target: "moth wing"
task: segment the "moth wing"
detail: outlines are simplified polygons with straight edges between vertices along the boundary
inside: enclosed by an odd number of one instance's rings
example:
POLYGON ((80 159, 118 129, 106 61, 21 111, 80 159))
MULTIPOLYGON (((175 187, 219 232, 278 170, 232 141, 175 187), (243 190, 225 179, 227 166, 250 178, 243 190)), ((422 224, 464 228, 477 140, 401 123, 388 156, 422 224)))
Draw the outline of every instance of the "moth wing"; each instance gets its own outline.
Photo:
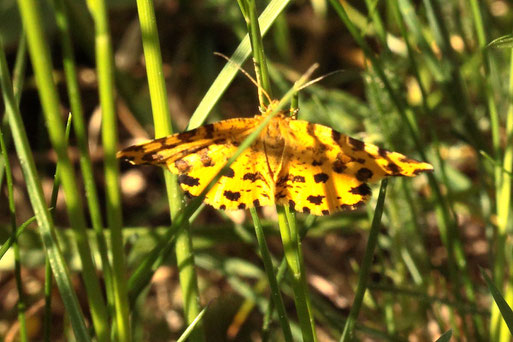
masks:
POLYGON ((285 154, 287 158, 278 177, 276 201, 278 204, 291 205, 296 211, 309 213, 317 215, 327 215, 339 210, 354 209, 364 204, 371 197, 371 191, 366 182, 375 182, 387 176, 414 176, 421 172, 434 170, 430 164, 410 159, 399 153, 386 151, 374 145, 365 143, 344 135, 325 126, 300 120, 290 120, 285 154))
POLYGON ((236 140, 238 136, 246 136, 246 132, 254 127, 256 122, 254 118, 236 118, 221 121, 205 125, 192 130, 175 134, 128 147, 117 153, 117 158, 124 160, 135 165, 157 165, 164 166, 187 155, 192 154, 211 144, 222 144, 226 141, 236 140))
MULTIPOLYGON (((203 126, 193 130, 150 141, 139 145, 135 145, 118 152, 117 157, 137 165, 141 164, 158 165, 166 167, 173 173, 178 175, 178 181, 187 196, 198 196, 216 175, 226 164, 227 160, 234 154, 241 143, 260 122, 258 118, 239 118, 226 120, 203 126)), ((243 152, 231 166, 227 173, 214 185, 205 197, 204 202, 217 208, 230 210, 248 208, 273 204, 274 200, 271 190, 267 165, 261 140, 257 139, 250 147, 243 152)))

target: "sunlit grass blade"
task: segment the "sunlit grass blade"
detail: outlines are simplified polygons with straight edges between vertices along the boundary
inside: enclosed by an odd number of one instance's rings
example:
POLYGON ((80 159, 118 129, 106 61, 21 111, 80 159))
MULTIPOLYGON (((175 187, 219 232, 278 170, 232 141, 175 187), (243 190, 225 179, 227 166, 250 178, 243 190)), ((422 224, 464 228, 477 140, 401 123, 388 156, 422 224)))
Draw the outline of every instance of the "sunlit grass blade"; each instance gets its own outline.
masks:
POLYGON ((353 333, 354 329, 361 307, 365 293, 367 289, 367 284, 370 277, 372 262, 381 224, 381 217, 384 209, 384 205, 388 180, 384 179, 381 184, 379 195, 375 209, 364 256, 360 269, 356 291, 354 300, 342 334, 340 338, 340 342, 345 342, 350 341, 354 338, 353 333))
MULTIPOLYGON (((147 74, 155 131, 155 137, 159 138, 173 133, 165 83, 160 46, 156 22, 155 12, 152 0, 138 0, 137 5, 141 30, 147 74)), ((175 251, 179 274, 185 318, 187 323, 198 322, 196 317, 200 314, 201 306, 194 259, 194 254, 191 235, 188 222, 184 220, 184 227, 177 234, 175 251)), ((178 186, 177 177, 166 170, 163 170, 172 222, 183 206, 183 195, 178 186)), ((205 336, 200 324, 190 337, 190 341, 205 341, 205 336)))
POLYGON ((497 38, 492 40, 491 42, 487 44, 487 47, 496 48, 512 48, 513 46, 513 36, 512 34, 508 34, 497 38))
POLYGON ((513 311, 504 298, 499 290, 494 284, 493 282, 483 269, 481 269, 481 273, 487 284, 489 290, 492 295, 494 300, 497 305, 504 320, 511 334, 513 334, 513 311))
POLYGON ((201 321, 206 312, 209 307, 208 305, 201 310, 197 316, 189 325, 179 338, 178 337, 177 342, 185 342, 190 336, 196 327, 201 321))

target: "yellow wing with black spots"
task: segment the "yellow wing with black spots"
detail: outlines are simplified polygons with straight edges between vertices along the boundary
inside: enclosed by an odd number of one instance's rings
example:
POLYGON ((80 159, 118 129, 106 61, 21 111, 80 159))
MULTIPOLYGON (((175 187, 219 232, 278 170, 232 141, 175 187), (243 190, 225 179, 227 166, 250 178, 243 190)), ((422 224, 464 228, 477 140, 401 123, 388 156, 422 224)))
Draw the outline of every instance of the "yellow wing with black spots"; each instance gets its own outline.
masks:
MULTIPOLYGON (((187 196, 198 196, 222 168, 226 165, 227 161, 236 151, 238 147, 256 125, 260 123, 261 117, 226 120, 203 126, 193 130, 133 146, 119 152, 117 156, 133 164, 147 164, 165 166, 173 173, 178 175, 179 184, 187 196)), ((267 170, 261 167, 267 165, 261 139, 257 139, 250 147, 243 152, 207 194, 204 202, 216 208, 229 210, 240 209, 269 205, 274 204, 274 197, 267 170)))
POLYGON ((286 139, 288 143, 284 150, 285 160, 277 182, 276 195, 276 204, 291 205, 296 211, 320 215, 327 215, 339 210, 354 209, 364 204, 371 197, 371 192, 366 182, 375 182, 387 176, 414 176, 421 172, 434 170, 430 164, 410 159, 399 153, 391 152, 346 136, 328 127, 299 120, 287 120, 288 129, 284 132, 289 135, 286 139))

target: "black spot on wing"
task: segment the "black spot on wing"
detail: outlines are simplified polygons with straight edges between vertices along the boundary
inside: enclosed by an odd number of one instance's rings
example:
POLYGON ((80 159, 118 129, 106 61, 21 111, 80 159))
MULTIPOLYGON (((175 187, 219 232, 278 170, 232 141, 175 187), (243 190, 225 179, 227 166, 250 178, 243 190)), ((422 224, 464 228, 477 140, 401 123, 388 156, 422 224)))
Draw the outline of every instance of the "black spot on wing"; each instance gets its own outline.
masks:
POLYGON ((302 212, 309 214, 310 213, 310 209, 307 207, 303 207, 302 212))
POLYGON ((327 216, 325 215, 329 215, 329 210, 322 210, 322 215, 327 216))
POLYGON ((224 192, 224 196, 229 200, 233 201, 237 201, 240 197, 241 196, 240 192, 236 192, 228 191, 228 190, 224 192))
POLYGON ((145 149, 143 145, 134 145, 129 147, 128 147, 122 150, 121 153, 128 153, 133 152, 138 153, 142 153, 146 150, 145 149))
POLYGON ((255 182, 256 180, 263 179, 263 177, 260 172, 257 172, 253 173, 248 173, 244 174, 243 179, 244 180, 250 180, 251 182, 255 182))
POLYGON ((188 186, 198 186, 199 184, 199 178, 192 177, 188 175, 184 174, 182 174, 178 176, 178 183, 180 184, 184 184, 188 186))
POLYGON ((233 169, 231 167, 229 168, 228 169, 223 176, 230 178, 233 178, 235 174, 233 169))
POLYGON ((319 173, 314 175, 314 181, 317 183, 326 183, 329 178, 329 176, 325 173, 319 173))
POLYGON ((401 174, 402 170, 398 165, 392 162, 389 162, 386 167, 390 171, 392 175, 397 175, 401 174))
POLYGON ((351 137, 348 137, 348 140, 351 145, 352 145, 353 149, 353 150, 358 151, 364 150, 364 146, 365 146, 364 142, 358 140, 351 137))
POLYGON ((378 148, 378 154, 382 157, 386 158, 387 156, 390 152, 382 148, 378 148))
POLYGON ((246 204, 245 203, 241 203, 238 205, 238 209, 245 209, 246 208, 246 204))
POLYGON ((224 204, 220 206, 219 209, 224 210, 226 209, 226 207, 224 204))
POLYGON ((256 199, 253 201, 253 205, 256 207, 260 207, 260 203, 258 199, 256 199))
POLYGON ((368 185, 364 183, 356 187, 351 188, 351 189, 349 192, 356 195, 367 196, 371 195, 371 190, 368 185))
POLYGON ((356 174, 356 178, 360 181, 365 181, 369 179, 373 176, 373 172, 370 169, 366 168, 362 167, 364 168, 359 169, 356 174))
POLYGON ((213 138, 214 126, 213 124, 209 124, 204 126, 203 127, 205 131, 205 138, 207 139, 211 139, 213 138))
POLYGON ((339 143, 341 137, 341 133, 338 132, 334 130, 332 130, 332 139, 337 143, 339 143))
POLYGON ((180 133, 177 136, 178 139, 184 142, 186 142, 192 139, 196 134, 198 130, 196 129, 194 129, 192 130, 180 133))
POLYGON ((322 160, 317 161, 315 160, 314 159, 311 165, 314 166, 321 166, 323 164, 322 160))
POLYGON ((295 210, 295 205, 296 205, 295 201, 291 200, 289 200, 289 205, 292 210, 295 210))
POLYGON ((347 167, 342 161, 337 159, 332 165, 332 168, 334 172, 339 173, 339 174, 344 172, 344 171, 347 167))
POLYGON ((310 203, 314 204, 319 205, 321 204, 323 199, 325 196, 320 195, 316 196, 311 195, 307 197, 307 199, 310 203))

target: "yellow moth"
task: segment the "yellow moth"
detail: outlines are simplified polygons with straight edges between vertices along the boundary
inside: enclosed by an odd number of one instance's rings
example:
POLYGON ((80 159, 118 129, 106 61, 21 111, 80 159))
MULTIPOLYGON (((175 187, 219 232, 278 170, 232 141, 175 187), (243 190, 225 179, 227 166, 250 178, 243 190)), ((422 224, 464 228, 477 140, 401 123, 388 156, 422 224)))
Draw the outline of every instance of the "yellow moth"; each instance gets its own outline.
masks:
MULTIPOLYGON (((396 152, 390 152, 371 144, 367 144, 340 133, 326 126, 292 118, 285 112, 279 112, 271 121, 249 148, 244 151, 206 195, 204 202, 218 209, 231 210, 279 204, 291 206, 295 211, 319 215, 329 215, 339 210, 359 208, 368 200, 372 193, 366 182, 375 182, 387 176, 415 176, 422 172, 434 170, 431 164, 414 160, 396 152)), ((275 103, 271 103, 266 112, 251 118, 236 118, 205 125, 196 129, 132 146, 118 152, 117 157, 136 165, 145 164, 163 166, 178 176, 178 181, 187 196, 198 196, 226 163, 246 137, 258 126, 271 111, 275 103)))

